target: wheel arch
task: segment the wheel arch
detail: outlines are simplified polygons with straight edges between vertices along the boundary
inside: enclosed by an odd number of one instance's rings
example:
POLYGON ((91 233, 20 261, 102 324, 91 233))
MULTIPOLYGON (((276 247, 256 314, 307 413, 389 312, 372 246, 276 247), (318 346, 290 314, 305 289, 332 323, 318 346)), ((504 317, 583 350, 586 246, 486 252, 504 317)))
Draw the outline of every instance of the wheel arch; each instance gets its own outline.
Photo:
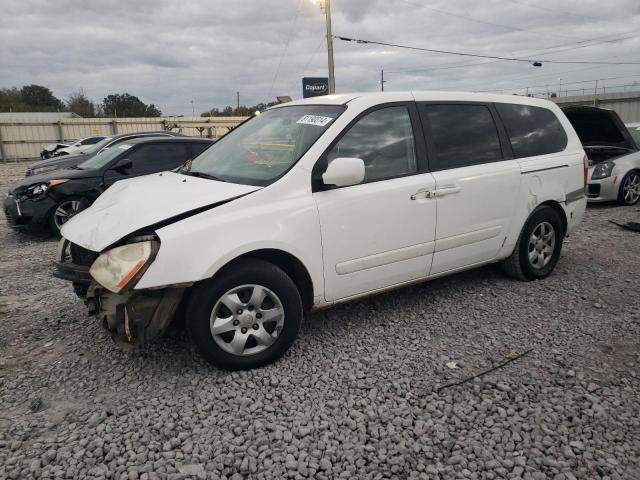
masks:
POLYGON ((314 302, 314 288, 310 273, 302 261, 292 254, 283 250, 274 248, 261 248, 244 253, 234 258, 223 265, 217 271, 243 259, 252 258, 260 259, 271 263, 282 269, 292 280, 298 289, 302 300, 303 306, 305 311, 309 311, 312 307, 314 302))
POLYGON ((562 236, 564 237, 566 234, 568 226, 568 221, 566 213, 564 209, 560 203, 554 200, 548 200, 543 202, 534 209, 529 216, 524 224, 525 226, 529 219, 534 213, 537 209, 544 206, 548 206, 555 210, 558 214, 562 222, 563 231, 562 236))

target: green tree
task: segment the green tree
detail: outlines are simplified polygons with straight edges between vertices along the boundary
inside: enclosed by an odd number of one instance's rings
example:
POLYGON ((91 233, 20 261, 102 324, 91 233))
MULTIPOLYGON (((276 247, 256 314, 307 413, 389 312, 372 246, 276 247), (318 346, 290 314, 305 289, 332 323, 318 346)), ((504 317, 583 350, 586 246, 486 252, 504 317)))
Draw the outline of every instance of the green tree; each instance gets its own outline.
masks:
POLYGON ((26 105, 24 103, 19 89, 15 87, 11 88, 6 88, 0 89, 0 112, 18 112, 27 111, 26 105))
POLYGON ((79 91, 72 93, 66 101, 66 103, 68 110, 82 117, 88 118, 97 117, 96 107, 94 103, 86 97, 83 90, 81 88, 79 91))
POLYGON ((102 108, 105 116, 120 117, 157 117, 161 116, 161 111, 153 104, 147 105, 137 97, 126 93, 120 94, 111 94, 104 98, 102 108))
POLYGON ((32 85, 23 86, 20 90, 20 94, 23 102, 30 111, 60 111, 64 110, 64 105, 62 101, 56 97, 50 89, 46 87, 32 84, 32 85))

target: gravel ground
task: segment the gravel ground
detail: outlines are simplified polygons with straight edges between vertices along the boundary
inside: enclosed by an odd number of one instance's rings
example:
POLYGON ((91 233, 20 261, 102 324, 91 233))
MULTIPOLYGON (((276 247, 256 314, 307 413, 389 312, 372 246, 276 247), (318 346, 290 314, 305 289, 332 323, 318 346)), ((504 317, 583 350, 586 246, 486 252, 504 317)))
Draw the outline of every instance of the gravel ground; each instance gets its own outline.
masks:
MULTIPOLYGON (((250 372, 228 373, 209 366, 195 353, 183 332, 175 333, 142 350, 126 354, 118 350, 65 283, 51 277, 56 241, 35 240, 9 230, 0 214, 0 478, 113 478, 117 479, 192 478, 262 478, 533 479, 640 479, 640 335, 640 235, 608 224, 607 219, 640 220, 640 207, 623 208, 607 206, 589 209, 580 230, 567 240, 555 274, 543 282, 520 283, 506 278, 494 267, 483 268, 309 315, 292 350, 274 365, 250 372), (530 353, 479 379, 437 392, 438 388, 487 369, 531 348, 530 353)), ((26 164, 0 166, 0 192, 23 174, 26 164)))

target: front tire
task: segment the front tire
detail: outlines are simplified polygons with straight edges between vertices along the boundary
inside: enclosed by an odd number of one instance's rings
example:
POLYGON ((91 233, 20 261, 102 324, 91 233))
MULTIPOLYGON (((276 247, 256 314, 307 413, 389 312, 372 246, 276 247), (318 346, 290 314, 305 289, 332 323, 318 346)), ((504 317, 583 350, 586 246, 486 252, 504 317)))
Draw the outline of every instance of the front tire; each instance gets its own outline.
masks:
POLYGON ((186 312, 186 323, 191 339, 206 360, 217 367, 229 370, 242 370, 260 367, 273 362, 283 355, 295 340, 302 320, 303 308, 299 291, 289 276, 277 266, 259 259, 243 259, 225 267, 211 279, 202 282, 195 286, 190 296, 186 312))
POLYGON ((640 172, 636 170, 627 173, 621 181, 617 200, 620 205, 627 206, 635 205, 640 199, 640 172))
POLYGON ((68 197, 59 202, 52 210, 49 215, 49 226, 52 234, 56 236, 60 236, 60 230, 67 221, 81 211, 89 207, 91 202, 87 199, 82 197, 68 197))
POLYGON ((558 213, 551 206, 541 206, 536 209, 525 224, 512 254, 501 263, 503 271, 508 275, 519 280, 528 281, 545 278, 551 274, 558 262, 564 237, 564 231, 562 221, 558 213))

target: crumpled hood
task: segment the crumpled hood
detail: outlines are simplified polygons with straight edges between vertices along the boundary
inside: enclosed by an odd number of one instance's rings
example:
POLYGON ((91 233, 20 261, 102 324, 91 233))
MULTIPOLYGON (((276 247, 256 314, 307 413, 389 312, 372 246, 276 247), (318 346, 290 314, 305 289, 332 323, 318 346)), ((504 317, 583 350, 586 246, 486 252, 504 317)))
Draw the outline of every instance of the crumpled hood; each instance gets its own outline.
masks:
POLYGON ((99 197, 91 207, 75 216, 64 225, 61 231, 62 235, 72 242, 90 250, 99 252, 115 242, 132 233, 143 228, 184 213, 238 197, 257 190, 262 187, 222 182, 189 176, 171 172, 165 172, 117 182, 99 197))

